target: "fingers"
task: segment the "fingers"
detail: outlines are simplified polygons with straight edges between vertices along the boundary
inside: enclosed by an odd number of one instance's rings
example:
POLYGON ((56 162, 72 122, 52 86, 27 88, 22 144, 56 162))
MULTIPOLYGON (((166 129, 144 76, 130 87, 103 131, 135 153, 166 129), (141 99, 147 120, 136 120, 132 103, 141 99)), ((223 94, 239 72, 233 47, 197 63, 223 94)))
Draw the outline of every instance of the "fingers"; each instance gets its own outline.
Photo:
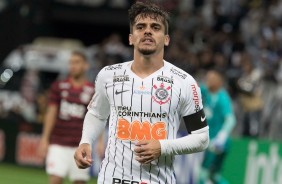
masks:
POLYGON ((76 163, 78 167, 78 168, 83 169, 87 168, 91 166, 93 162, 91 155, 91 151, 90 146, 89 144, 81 144, 77 149, 74 155, 74 158, 76 163))
POLYGON ((152 146, 152 141, 141 141, 137 143, 136 144, 134 150, 136 156, 135 159, 136 160, 140 163, 143 164, 148 164, 152 162, 154 160, 160 155, 156 154, 155 153, 153 144, 152 146))
POLYGON ((140 163, 143 164, 147 164, 151 163, 154 159, 154 157, 150 155, 148 156, 144 156, 138 157, 138 155, 135 159, 140 163))
POLYGON ((149 141, 143 140, 138 142, 134 145, 136 146, 140 146, 149 144, 149 141))

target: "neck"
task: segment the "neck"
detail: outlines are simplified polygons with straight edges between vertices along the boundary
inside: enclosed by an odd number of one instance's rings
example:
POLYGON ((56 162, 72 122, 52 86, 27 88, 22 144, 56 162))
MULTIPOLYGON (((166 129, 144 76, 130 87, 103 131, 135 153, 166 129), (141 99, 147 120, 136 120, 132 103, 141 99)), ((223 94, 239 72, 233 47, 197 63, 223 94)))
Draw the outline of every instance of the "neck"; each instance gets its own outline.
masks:
POLYGON ((164 66, 163 56, 164 55, 160 53, 160 54, 146 56, 135 52, 134 55, 134 61, 131 67, 132 71, 137 75, 142 78, 144 78, 148 76, 158 70, 162 67, 164 66))
POLYGON ((209 90, 211 93, 217 93, 220 89, 220 87, 210 87, 209 90))
POLYGON ((71 84, 75 87, 82 87, 80 86, 84 85, 85 81, 86 80, 84 76, 81 76, 77 77, 70 77, 71 84))

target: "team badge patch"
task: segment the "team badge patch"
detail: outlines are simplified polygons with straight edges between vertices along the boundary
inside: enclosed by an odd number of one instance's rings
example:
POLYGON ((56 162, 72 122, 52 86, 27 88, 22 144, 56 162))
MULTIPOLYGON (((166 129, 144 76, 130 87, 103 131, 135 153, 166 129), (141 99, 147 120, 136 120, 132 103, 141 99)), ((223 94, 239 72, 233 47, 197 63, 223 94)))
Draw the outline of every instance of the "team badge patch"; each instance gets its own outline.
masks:
POLYGON ((169 86, 165 87, 163 83, 161 83, 160 86, 154 85, 153 84, 154 91, 155 89, 154 94, 156 96, 152 96, 153 100, 161 105, 167 103, 171 98, 168 91, 172 88, 169 86))

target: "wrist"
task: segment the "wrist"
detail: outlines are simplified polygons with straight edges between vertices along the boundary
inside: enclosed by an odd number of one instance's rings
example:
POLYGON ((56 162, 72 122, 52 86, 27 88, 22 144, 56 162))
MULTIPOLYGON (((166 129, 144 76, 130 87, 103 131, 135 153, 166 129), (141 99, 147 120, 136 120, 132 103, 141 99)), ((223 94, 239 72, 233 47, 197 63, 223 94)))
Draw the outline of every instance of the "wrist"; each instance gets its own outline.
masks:
POLYGON ((167 155, 168 154, 167 151, 167 141, 163 140, 159 140, 160 145, 161 149, 161 155, 167 155))

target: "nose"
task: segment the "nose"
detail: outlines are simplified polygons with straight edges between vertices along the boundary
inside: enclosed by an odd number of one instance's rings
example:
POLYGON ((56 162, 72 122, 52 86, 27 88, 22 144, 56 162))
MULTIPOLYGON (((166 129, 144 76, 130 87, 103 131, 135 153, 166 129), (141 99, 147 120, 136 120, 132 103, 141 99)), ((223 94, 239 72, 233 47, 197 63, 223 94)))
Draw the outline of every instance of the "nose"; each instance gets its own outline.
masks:
POLYGON ((148 25, 148 28, 147 26, 144 32, 144 35, 151 35, 152 33, 151 34, 151 29, 148 25))

